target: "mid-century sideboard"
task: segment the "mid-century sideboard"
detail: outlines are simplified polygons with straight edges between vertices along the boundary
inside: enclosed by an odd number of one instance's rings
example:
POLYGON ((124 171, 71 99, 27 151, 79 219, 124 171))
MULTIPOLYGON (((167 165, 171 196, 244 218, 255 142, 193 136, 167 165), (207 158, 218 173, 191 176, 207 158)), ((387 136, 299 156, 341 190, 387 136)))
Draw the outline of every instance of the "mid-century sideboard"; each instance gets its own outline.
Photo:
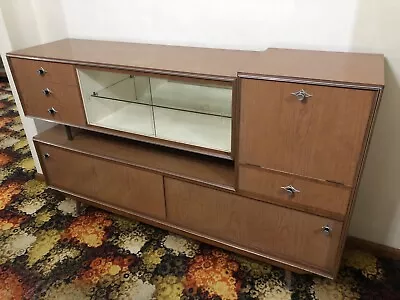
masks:
POLYGON ((380 55, 280 49, 269 49, 265 51, 244 51, 68 39, 8 53, 8 57, 24 111, 27 116, 59 124, 33 138, 47 183, 51 187, 93 205, 227 249, 280 266, 291 271, 306 271, 334 279, 337 274, 375 118, 384 86, 384 57, 380 55))

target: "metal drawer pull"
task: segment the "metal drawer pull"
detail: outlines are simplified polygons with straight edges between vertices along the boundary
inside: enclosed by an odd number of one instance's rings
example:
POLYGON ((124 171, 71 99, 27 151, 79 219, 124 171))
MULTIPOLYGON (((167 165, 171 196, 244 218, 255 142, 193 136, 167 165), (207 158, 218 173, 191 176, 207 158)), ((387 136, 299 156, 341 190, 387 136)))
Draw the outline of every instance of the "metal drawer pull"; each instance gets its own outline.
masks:
POLYGON ((38 75, 43 76, 48 72, 42 67, 36 71, 38 75))
POLYGON ((296 96, 297 100, 301 101, 308 100, 306 99, 312 97, 312 95, 307 93, 304 89, 302 89, 299 91, 291 93, 291 95, 296 96))
POLYGON ((50 156, 50 154, 48 153, 46 153, 43 155, 45 159, 48 159, 50 156))
POLYGON ((47 110, 51 115, 53 115, 58 112, 54 107, 52 107, 47 110))
POLYGON ((288 186, 281 187, 281 189, 285 190, 287 192, 292 196, 296 193, 298 193, 301 191, 299 190, 298 190, 294 187, 292 185, 288 185, 288 186))
POLYGON ((326 226, 322 226, 321 231, 324 235, 329 236, 331 235, 332 229, 329 225, 324 225, 326 226))
POLYGON ((53 92, 48 88, 44 89, 43 88, 42 93, 47 96, 51 94, 53 92))

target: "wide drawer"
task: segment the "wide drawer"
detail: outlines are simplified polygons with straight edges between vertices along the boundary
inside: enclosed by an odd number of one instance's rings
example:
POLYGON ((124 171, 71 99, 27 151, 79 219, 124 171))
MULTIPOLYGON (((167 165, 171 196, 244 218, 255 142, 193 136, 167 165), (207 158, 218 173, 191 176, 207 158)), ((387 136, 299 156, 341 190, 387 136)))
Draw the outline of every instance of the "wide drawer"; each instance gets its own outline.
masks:
POLYGON ((350 186, 354 184, 359 158, 363 150, 363 144, 373 104, 377 95, 375 91, 292 83, 270 81, 266 80, 240 79, 240 85, 241 93, 239 162, 307 177, 338 182, 350 186))
POLYGON ((77 86, 70 86, 61 84, 53 83, 48 84, 44 83, 38 83, 33 85, 29 84, 29 80, 21 79, 23 80, 19 80, 19 92, 24 111, 27 116, 32 116, 75 125, 86 125, 86 121, 81 100, 79 89, 77 86), (46 95, 42 92, 46 89, 48 89, 48 94, 46 95))
POLYGON ((343 217, 347 211, 351 190, 350 188, 334 186, 333 185, 320 183, 285 174, 281 174, 254 167, 244 166, 239 166, 239 190, 245 192, 256 195, 256 197, 262 199, 266 197, 270 197, 278 200, 288 205, 295 204, 311 208, 317 210, 321 210, 337 214, 343 217))
POLYGON ((168 214, 167 220, 172 223, 225 241, 232 242, 244 247, 265 253, 271 256, 308 266, 332 273, 334 268, 337 251, 343 223, 337 221, 258 201, 202 187, 172 179, 165 178, 165 185, 166 201, 168 214), (321 229, 326 226, 326 231, 321 229))
POLYGON ((73 65, 67 64, 46 62, 46 61, 24 59, 14 58, 10 59, 14 77, 19 84, 21 79, 25 79, 24 81, 28 81, 32 84, 43 83, 60 83, 65 85, 69 85, 78 86, 75 68, 73 65))
POLYGON ((161 219, 165 219, 165 205, 163 187, 163 179, 161 175, 155 174, 106 160, 39 143, 36 142, 36 147, 41 158, 42 164, 48 185, 96 200, 114 205, 115 206, 161 219))

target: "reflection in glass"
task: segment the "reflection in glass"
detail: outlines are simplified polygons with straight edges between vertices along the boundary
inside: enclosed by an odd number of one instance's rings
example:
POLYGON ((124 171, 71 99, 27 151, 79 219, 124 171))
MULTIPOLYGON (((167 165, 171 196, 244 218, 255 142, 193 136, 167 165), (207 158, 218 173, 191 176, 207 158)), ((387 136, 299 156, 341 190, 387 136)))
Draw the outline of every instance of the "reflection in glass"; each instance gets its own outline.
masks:
POLYGON ((231 152, 231 126, 232 90, 231 86, 219 85, 212 81, 210 84, 190 83, 153 77, 137 76, 121 73, 108 72, 89 69, 79 69, 78 73, 88 124, 142 135, 150 136, 181 143, 227 152, 231 152))

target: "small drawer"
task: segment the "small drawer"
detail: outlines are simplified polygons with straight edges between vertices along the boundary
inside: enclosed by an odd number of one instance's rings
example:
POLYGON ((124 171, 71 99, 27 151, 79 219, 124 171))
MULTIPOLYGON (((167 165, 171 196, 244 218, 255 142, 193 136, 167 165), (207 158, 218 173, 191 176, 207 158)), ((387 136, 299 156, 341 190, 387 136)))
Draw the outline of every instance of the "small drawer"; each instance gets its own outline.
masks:
POLYGON ((134 168, 100 158, 93 157, 37 142, 34 143, 41 158, 42 165, 48 184, 54 187, 118 207, 151 216, 161 219, 165 219, 165 206, 163 184, 163 179, 161 175, 156 174, 134 168))
POLYGON ((337 252, 342 229, 342 223, 337 221, 266 203, 183 182, 173 179, 165 178, 165 185, 166 203, 168 213, 167 220, 172 223, 195 231, 199 233, 241 246, 251 250, 255 250, 278 259, 314 267, 333 274, 337 252))
POLYGON ((329 184, 325 184, 284 174, 273 172, 255 167, 247 166, 239 166, 239 190, 243 192, 247 192, 254 195, 258 198, 273 198, 288 204, 294 203, 303 206, 338 214, 343 217, 346 214, 351 192, 350 188, 334 186, 329 184))
POLYGON ((66 85, 78 86, 77 78, 75 68, 73 65, 68 64, 45 62, 47 61, 31 60, 27 59, 11 58, 11 64, 13 72, 14 79, 18 82, 23 79, 31 84, 44 83, 58 83, 66 85))
POLYGON ((20 98, 26 115, 29 116, 42 118, 60 122, 68 123, 74 125, 86 125, 86 120, 78 86, 69 86, 61 84, 51 83, 41 83, 33 85, 29 85, 25 80, 21 80, 23 84, 24 88, 19 88, 20 98))

